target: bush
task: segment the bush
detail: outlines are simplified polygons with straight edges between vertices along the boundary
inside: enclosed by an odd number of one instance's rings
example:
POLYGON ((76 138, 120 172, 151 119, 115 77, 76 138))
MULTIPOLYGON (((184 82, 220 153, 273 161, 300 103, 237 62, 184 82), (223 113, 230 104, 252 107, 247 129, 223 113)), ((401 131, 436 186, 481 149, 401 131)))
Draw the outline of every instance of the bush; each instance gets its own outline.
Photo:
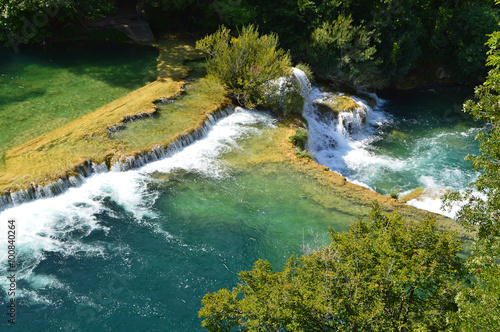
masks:
POLYGON ((302 151, 306 149, 308 135, 307 131, 300 128, 297 128, 295 134, 289 137, 289 141, 295 145, 298 149, 302 151))
POLYGON ((289 137, 289 142, 293 143, 297 148, 298 150, 295 154, 300 158, 306 158, 313 159, 313 157, 312 153, 306 150, 307 145, 308 135, 307 131, 305 129, 297 128, 295 134, 289 137))
POLYGON ((307 51, 316 73, 322 79, 333 82, 338 85, 346 85, 356 89, 361 89, 382 87, 386 82, 380 78, 380 61, 375 55, 377 50, 374 44, 372 33, 361 26, 357 26, 353 25, 353 19, 349 16, 340 15, 335 21, 325 22, 319 27, 313 31, 310 44, 307 51))
POLYGON ((207 64, 207 75, 216 77, 224 86, 238 103, 250 107, 257 107, 262 105, 264 92, 269 86, 269 82, 289 74, 290 54, 278 48, 278 37, 274 34, 259 36, 258 30, 252 24, 243 28, 240 35, 236 38, 232 37, 229 29, 223 26, 213 34, 205 37, 196 43, 196 48, 201 50, 208 55, 207 64))

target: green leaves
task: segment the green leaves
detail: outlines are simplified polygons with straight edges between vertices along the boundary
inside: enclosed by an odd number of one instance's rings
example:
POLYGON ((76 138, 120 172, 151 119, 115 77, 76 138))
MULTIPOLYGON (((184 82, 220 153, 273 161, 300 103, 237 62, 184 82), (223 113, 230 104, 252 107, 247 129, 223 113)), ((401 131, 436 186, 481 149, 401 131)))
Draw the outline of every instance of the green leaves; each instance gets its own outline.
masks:
POLYGON ((345 84, 352 87, 364 89, 371 87, 379 87, 383 85, 379 68, 380 62, 375 57, 376 49, 373 44, 372 33, 361 26, 354 26, 352 17, 349 16, 339 15, 336 20, 329 22, 325 22, 319 27, 314 30, 311 36, 311 42, 308 49, 308 55, 318 76, 331 81, 337 84, 345 84))
POLYGON ((493 32, 487 44, 490 48, 488 55, 487 65, 492 66, 485 83, 475 89, 475 101, 470 100, 464 104, 464 111, 471 113, 475 119, 492 124, 490 130, 477 136, 480 143, 481 155, 467 157, 472 163, 473 168, 482 172, 478 180, 473 184, 483 197, 478 197, 470 192, 463 195, 452 194, 446 197, 448 203, 458 199, 466 199, 468 204, 461 209, 457 216, 457 220, 466 227, 473 230, 477 230, 479 238, 495 238, 500 236, 500 147, 498 143, 500 139, 500 49, 500 32, 493 32))
POLYGON ((289 73, 290 55, 286 52, 278 48, 278 37, 274 34, 259 36, 258 31, 252 24, 243 28, 240 34, 237 38, 230 36, 230 30, 223 26, 215 33, 207 36, 196 43, 196 47, 208 54, 207 65, 208 75, 217 78, 240 104, 250 107, 254 107, 259 105, 266 88, 266 84, 289 73))
POLYGON ((385 331, 441 330, 447 326, 446 317, 456 310, 454 299, 456 292, 453 282, 463 275, 462 263, 456 255, 462 246, 453 233, 437 233, 434 221, 429 218, 419 223, 404 220, 398 213, 384 214, 376 204, 367 221, 360 219, 353 224, 348 233, 337 233, 331 230, 331 244, 317 251, 299 258, 291 257, 281 272, 273 272, 269 262, 258 261, 252 270, 240 273, 241 283, 231 291, 223 290, 205 296, 199 315, 204 319, 203 325, 212 331, 230 325, 244 331, 317 331, 321 330, 354 331, 358 330, 385 331))
POLYGON ((99 0, 68 0, 64 1, 56 0, 49 0, 39 1, 29 0, 27 1, 21 0, 0 1, 0 40, 12 45, 33 41, 40 41, 49 36, 58 22, 66 22, 73 19, 88 19, 95 18, 111 11, 114 7, 109 1, 99 0))

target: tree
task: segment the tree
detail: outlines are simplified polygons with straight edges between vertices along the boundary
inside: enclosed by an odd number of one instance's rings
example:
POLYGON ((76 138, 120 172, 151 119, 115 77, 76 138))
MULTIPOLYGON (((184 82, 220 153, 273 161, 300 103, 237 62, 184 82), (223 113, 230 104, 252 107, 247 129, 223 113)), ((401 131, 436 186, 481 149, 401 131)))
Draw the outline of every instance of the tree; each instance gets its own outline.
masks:
POLYGON ((243 28, 240 34, 237 38, 231 36, 230 30, 223 26, 215 33, 207 36, 196 43, 196 48, 201 50, 207 54, 207 74, 220 81, 238 103, 251 107, 255 107, 262 103, 266 90, 272 88, 271 82, 281 77, 290 74, 290 54, 278 48, 278 37, 274 34, 259 36, 259 32, 252 24, 243 28))
POLYGON ((485 82, 474 90, 476 101, 470 100, 464 104, 464 111, 473 115, 476 120, 484 121, 491 125, 485 133, 480 133, 476 138, 480 143, 480 149, 481 153, 477 156, 470 155, 466 158, 471 162, 474 169, 481 171, 479 178, 473 185, 484 197, 479 197, 470 190, 464 194, 455 192, 445 196, 445 201, 448 205, 452 202, 465 200, 467 204, 458 212, 457 219, 463 226, 472 231, 476 231, 480 239, 497 238, 500 234, 500 143, 500 101, 500 32, 496 32, 491 35, 487 43, 490 49, 488 52, 487 65, 492 67, 485 82))
POLYGON ((347 85, 354 88, 361 88, 362 89, 382 86, 383 82, 379 68, 380 62, 375 56, 376 48, 373 44, 372 36, 372 32, 366 31, 362 26, 352 26, 353 19, 349 16, 340 15, 337 19, 331 22, 324 22, 321 27, 314 30, 311 37, 311 42, 308 54, 315 71, 319 77, 326 79, 340 85, 347 85))
POLYGON ((498 331, 500 327, 500 260, 500 245, 498 239, 500 235, 500 144, 500 86, 500 32, 494 32, 487 43, 489 47, 487 65, 492 67, 485 82, 475 89, 475 101, 471 100, 465 103, 464 110, 472 114, 475 119, 487 122, 490 126, 486 133, 479 134, 477 138, 480 142, 480 153, 477 157, 471 155, 467 157, 472 163, 474 169, 481 171, 479 178, 473 185, 481 195, 475 194, 470 190, 464 194, 455 192, 447 195, 444 200, 448 206, 452 201, 463 200, 467 202, 457 214, 457 220, 465 227, 471 231, 477 232, 478 239, 475 244, 475 249, 467 264, 470 276, 462 286, 456 299, 458 306, 458 313, 452 316, 456 331, 468 330, 473 331, 498 331))
POLYGON ((456 297, 456 301, 458 306, 458 311, 450 318, 454 331, 500 331, 500 267, 498 263, 500 259, 500 249, 498 241, 481 240, 474 244, 473 255, 468 259, 467 266, 469 273, 456 297))
POLYGON ((255 263, 253 270, 239 273, 241 282, 231 290, 225 289, 206 294, 202 301, 203 306, 199 313, 203 320, 202 325, 210 331, 228 331, 235 326, 244 331, 322 331, 326 330, 341 331, 389 331, 442 330, 448 325, 446 317, 457 310, 453 299, 456 293, 454 283, 463 274, 462 261, 456 256, 462 246, 453 233, 437 233, 435 223, 430 217, 419 223, 404 220, 398 213, 383 214, 379 206, 375 204, 368 220, 359 219, 352 225, 347 233, 336 233, 330 229, 331 243, 315 252, 298 258, 292 255, 281 272, 274 272, 268 262, 260 260, 255 263))
POLYGON ((45 0, 41 1, 35 0, 0 0, 0 40, 12 45, 34 41, 40 41, 50 36, 56 23, 76 19, 87 19, 94 18, 109 12, 114 8, 109 1, 101 0, 45 0))

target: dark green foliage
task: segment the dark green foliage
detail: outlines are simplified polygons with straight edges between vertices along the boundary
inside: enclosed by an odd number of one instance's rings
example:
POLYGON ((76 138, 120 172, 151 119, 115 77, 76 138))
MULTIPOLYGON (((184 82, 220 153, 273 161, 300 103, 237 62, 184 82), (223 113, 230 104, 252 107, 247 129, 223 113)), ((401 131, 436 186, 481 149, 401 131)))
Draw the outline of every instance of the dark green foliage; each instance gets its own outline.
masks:
POLYGON ((479 178, 474 184, 475 188, 484 195, 486 199, 479 199, 470 193, 463 195, 454 192, 446 197, 448 201, 468 199, 468 202, 457 215, 457 220, 470 230, 478 230, 479 238, 495 238, 500 236, 500 123, 500 32, 494 32, 488 42, 490 48, 487 65, 492 67, 484 84, 476 88, 475 93, 476 102, 471 100, 465 103, 464 110, 474 116, 474 118, 491 124, 491 129, 485 133, 478 134, 477 138, 480 142, 481 155, 475 156, 471 155, 467 157, 472 163, 473 168, 482 172, 479 178))
MULTIPOLYGON (((153 28, 159 30, 189 31, 199 33, 213 32, 222 24, 234 30, 251 23, 259 27, 264 34, 274 34, 279 37, 283 48, 291 51, 295 61, 309 63, 314 69, 318 78, 359 88, 376 88, 392 82, 405 82, 408 77, 421 77, 428 80, 436 78, 436 73, 446 73, 443 78, 475 83, 487 74, 484 69, 486 34, 498 29, 500 14, 499 8, 490 0, 359 0, 298 1, 294 0, 273 1, 263 0, 142 0, 139 7, 153 28)), ((107 13, 112 9, 111 2, 102 0, 70 0, 66 1, 52 0, 37 1, 3 0, 0 4, 0 40, 12 44, 21 39, 38 42, 59 30, 69 21, 77 22, 107 13), (32 26, 34 15, 56 5, 60 11, 55 15, 49 15, 47 24, 23 30, 26 16, 32 26)))
POLYGON ((308 134, 306 130, 305 129, 297 128, 295 134, 289 137, 289 141, 295 145, 301 151, 306 149, 307 144, 308 134))
POLYGON ((300 150, 302 151, 298 151, 294 154, 298 157, 301 158, 313 159, 313 154, 311 153, 306 150, 300 150))
POLYGON ((419 223, 404 220, 398 213, 384 214, 376 204, 367 222, 361 219, 355 222, 347 233, 336 233, 331 229, 331 243, 317 251, 299 258, 292 256, 286 264, 282 272, 274 272, 269 262, 258 260, 251 271, 239 273, 240 283, 231 290, 225 289, 205 295, 199 315, 204 318, 202 325, 210 331, 228 331, 236 326, 243 331, 432 331, 444 330, 449 324, 446 318, 456 311, 454 280, 460 277, 463 269, 461 260, 456 256, 462 246, 453 233, 437 233, 434 221, 429 218, 419 223))
POLYGON ((319 77, 335 83, 339 85, 345 84, 351 87, 364 89, 374 87, 379 87, 383 85, 379 68, 380 62, 375 58, 376 48, 373 44, 372 33, 367 31, 362 26, 354 26, 352 17, 340 15, 336 20, 329 22, 325 22, 319 27, 312 32, 311 41, 307 54, 316 72, 319 77))
POLYGON ((458 306, 458 311, 450 317, 450 321, 453 327, 452 331, 500 331, 500 267, 498 263, 500 260, 500 248, 497 240, 481 240, 474 244, 473 256, 468 259, 466 266, 469 272, 469 276, 464 283, 456 297, 456 301, 458 306))
POLYGON ((398 199, 400 190, 399 188, 397 188, 393 189, 390 193, 390 196, 395 199, 398 199))
POLYGON ((0 0, 0 39, 6 43, 14 46, 18 44, 32 41, 37 42, 51 36, 52 32, 58 27, 60 28, 69 21, 74 20, 82 20, 95 18, 107 13, 111 12, 114 8, 109 1, 101 0, 67 0, 63 1, 55 0, 0 0))
POLYGON ((458 212, 457 219, 466 229, 477 232, 478 240, 475 242, 473 256, 468 259, 468 267, 470 276, 462 286, 456 299, 459 311, 451 317, 455 327, 453 331, 498 331, 500 327, 500 240, 500 121, 500 32, 494 32, 487 43, 490 49, 488 53, 487 64, 491 69, 485 82, 475 90, 475 101, 471 100, 465 103, 463 110, 473 115, 475 119, 487 122, 492 125, 486 133, 479 134, 477 138, 480 142, 480 153, 477 157, 471 155, 467 157, 472 163, 473 168, 481 171, 479 178, 473 185, 483 196, 479 198, 470 191, 464 194, 456 193, 449 194, 444 198, 447 204, 456 200, 466 200, 467 204, 458 212))
POLYGON ((278 37, 274 34, 259 36, 258 31, 252 24, 243 28, 238 38, 232 37, 229 29, 222 27, 215 33, 207 36, 196 43, 196 47, 207 54, 207 75, 214 77, 220 81, 238 103, 252 108, 262 104, 264 95, 271 86, 271 82, 289 74, 290 57, 288 53, 278 48, 278 37))

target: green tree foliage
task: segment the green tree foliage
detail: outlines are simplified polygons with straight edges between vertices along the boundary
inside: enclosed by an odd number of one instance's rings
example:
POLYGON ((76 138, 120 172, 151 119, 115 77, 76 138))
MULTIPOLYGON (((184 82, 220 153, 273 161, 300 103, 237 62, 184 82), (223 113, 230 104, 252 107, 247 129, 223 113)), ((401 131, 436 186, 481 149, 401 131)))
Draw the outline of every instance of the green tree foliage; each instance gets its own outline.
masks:
POLYGON ((461 276, 463 265, 457 254, 462 246, 453 233, 437 233, 435 223, 430 217, 420 223, 404 220, 398 213, 384 214, 376 204, 367 221, 360 219, 353 224, 348 233, 336 233, 331 229, 331 244, 298 259, 292 255, 281 272, 274 272, 268 262, 260 260, 255 263, 253 270, 239 273, 240 283, 231 290, 225 289, 206 294, 202 301, 203 306, 199 313, 203 320, 202 325, 210 331, 228 331, 235 326, 244 331, 414 331, 443 330, 448 324, 446 317, 456 311, 454 281, 461 276))
POLYGON ((352 26, 352 17, 340 15, 337 19, 331 22, 325 22, 319 27, 313 31, 311 38, 311 43, 308 49, 308 56, 318 76, 338 84, 346 84, 352 87, 364 89, 370 87, 377 87, 382 86, 381 73, 378 67, 380 63, 375 56, 376 48, 373 44, 372 37, 372 33, 359 26, 352 26))
POLYGON ((272 86, 271 81, 290 74, 290 57, 288 53, 278 47, 278 37, 274 34, 259 36, 259 32, 252 24, 243 28, 238 38, 232 37, 229 29, 222 27, 215 33, 207 36, 196 43, 196 47, 208 54, 207 65, 207 73, 221 82, 224 86, 239 103, 250 107, 260 106, 263 102, 263 97, 272 86))
POLYGON ((500 259, 500 245, 498 240, 500 235, 500 91, 500 32, 494 32, 487 43, 490 49, 488 53, 487 65, 492 67, 485 82, 475 90, 475 101, 471 100, 465 103, 464 110, 472 114, 474 118, 491 124, 490 129, 485 133, 479 134, 477 138, 480 142, 480 149, 481 153, 477 156, 467 156, 475 170, 481 171, 479 178, 473 185, 483 196, 479 197, 470 191, 464 194, 455 192, 446 196, 444 201, 448 204, 457 200, 466 200, 467 204, 458 212, 457 219, 463 226, 472 231, 477 231, 478 238, 473 255, 468 259, 468 265, 470 276, 463 286, 456 299, 459 310, 453 317, 456 331, 496 331, 500 330, 500 259))
POLYGON ((474 90, 476 101, 471 100, 466 102, 464 106, 464 111, 469 112, 474 118, 491 124, 491 128, 485 133, 478 134, 477 138, 480 142, 481 155, 475 156, 470 155, 466 158, 471 161, 474 169, 482 171, 478 179, 473 185, 477 190, 483 194, 484 198, 478 198, 469 191, 464 195, 453 193, 445 197, 448 203, 457 200, 465 200, 469 202, 457 213, 457 220, 470 230, 477 230, 480 238, 495 238, 500 236, 500 122, 500 32, 495 32, 491 36, 487 44, 490 48, 488 54, 487 65, 492 67, 485 82, 474 90))
POLYGON ((473 255, 468 259, 467 266, 469 272, 469 278, 464 284, 456 297, 458 308, 457 313, 452 316, 450 320, 454 331, 500 331, 500 266, 497 264, 500 260, 500 249, 498 241, 482 240, 475 244, 473 255))
POLYGON ((59 0, 0 0, 0 39, 9 44, 14 44, 23 42, 38 41, 50 36, 52 31, 59 25, 70 20, 78 19, 82 20, 96 17, 109 12, 114 8, 109 1, 101 0, 67 0, 63 1, 59 0))

